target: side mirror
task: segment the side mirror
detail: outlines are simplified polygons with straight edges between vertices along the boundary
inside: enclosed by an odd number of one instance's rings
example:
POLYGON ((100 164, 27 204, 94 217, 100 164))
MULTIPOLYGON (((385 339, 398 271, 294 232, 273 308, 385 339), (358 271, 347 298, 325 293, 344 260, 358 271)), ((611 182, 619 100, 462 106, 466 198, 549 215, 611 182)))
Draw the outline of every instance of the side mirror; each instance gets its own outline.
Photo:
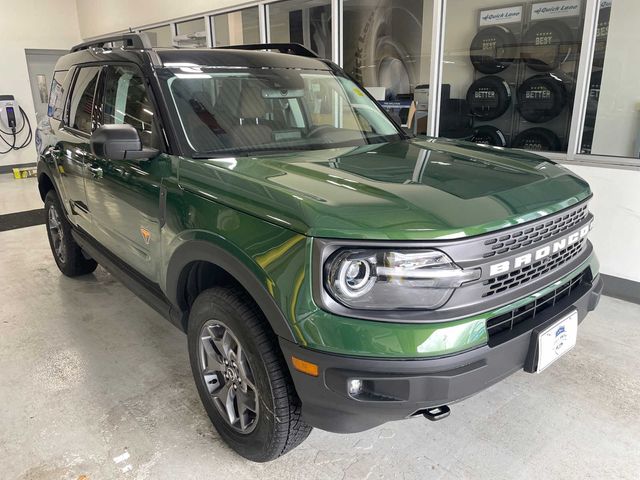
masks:
POLYGON ((137 131, 133 126, 126 124, 107 124, 96 129, 92 134, 90 140, 91 151, 95 156, 105 158, 117 160, 142 160, 151 158, 159 154, 159 150, 143 146, 139 135, 137 131))

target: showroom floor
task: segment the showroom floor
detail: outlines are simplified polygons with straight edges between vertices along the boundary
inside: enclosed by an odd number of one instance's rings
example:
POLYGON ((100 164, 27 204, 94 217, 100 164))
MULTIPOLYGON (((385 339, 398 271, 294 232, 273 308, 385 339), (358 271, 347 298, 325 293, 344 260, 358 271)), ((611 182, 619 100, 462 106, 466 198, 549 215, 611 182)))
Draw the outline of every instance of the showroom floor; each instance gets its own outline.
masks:
MULTIPOLYGON (((0 477, 4 479, 131 479, 244 478, 276 479, 443 478, 581 478, 640 478, 640 306, 605 297, 582 326, 577 347, 540 376, 521 373, 452 408, 451 417, 437 424, 418 419, 389 424, 361 434, 335 435, 315 430, 306 443, 283 458, 269 464, 252 464, 237 456, 221 442, 201 407, 189 370, 185 337, 99 267, 95 274, 76 279, 62 277, 50 256, 44 225, 0 232, 0 291, 0 477)), ((40 207, 33 180, 16 181, 1 175, 0 214, 16 211, 16 201, 31 209, 40 207)))

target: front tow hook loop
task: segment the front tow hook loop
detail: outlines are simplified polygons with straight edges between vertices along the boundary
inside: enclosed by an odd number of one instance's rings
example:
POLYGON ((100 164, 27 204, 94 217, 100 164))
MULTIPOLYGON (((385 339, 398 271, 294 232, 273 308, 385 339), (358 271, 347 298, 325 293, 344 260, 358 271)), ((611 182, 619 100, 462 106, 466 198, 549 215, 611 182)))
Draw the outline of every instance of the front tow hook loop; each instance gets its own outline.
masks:
POLYGON ((443 419, 449 416, 451 411, 447 405, 442 405, 444 406, 434 407, 429 409, 424 412, 423 415, 425 418, 431 421, 438 421, 443 419))

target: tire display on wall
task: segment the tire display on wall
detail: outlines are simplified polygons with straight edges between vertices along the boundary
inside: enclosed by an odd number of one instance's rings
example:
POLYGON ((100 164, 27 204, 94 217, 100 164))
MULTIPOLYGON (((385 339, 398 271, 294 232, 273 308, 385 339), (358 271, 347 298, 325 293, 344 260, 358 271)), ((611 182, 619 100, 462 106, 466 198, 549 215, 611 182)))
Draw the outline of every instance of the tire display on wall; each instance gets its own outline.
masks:
POLYGON ((536 22, 525 32, 520 49, 520 57, 532 70, 547 72, 556 69, 566 61, 567 61, 577 48, 577 43, 571 28, 563 22, 558 20, 547 20, 536 22))
POLYGON ((502 71, 509 67, 517 56, 517 41, 514 35, 508 28, 501 26, 491 26, 481 30, 476 34, 471 43, 470 50, 470 60, 476 70, 485 74, 494 74, 502 71))
POLYGON ((506 112, 511 103, 511 91, 509 85, 502 78, 495 76, 486 76, 475 81, 469 88, 467 92, 466 98, 471 114, 479 119, 486 120, 492 120, 497 118, 506 112))
POLYGON ((507 143, 506 139, 502 131, 495 127, 490 125, 483 125, 474 128, 473 134, 470 140, 472 142, 487 145, 506 147, 507 143))
POLYGON ((558 151, 561 147, 561 143, 559 138, 555 133, 548 129, 537 127, 528 129, 518 134, 512 144, 512 148, 519 148, 536 151, 558 151))
POLYGON ((547 74, 539 74, 531 77, 525 80, 517 89, 517 107, 522 117, 526 120, 533 123, 542 123, 551 120, 560 114, 565 107, 568 101, 568 93, 565 84, 560 78, 555 75, 547 74))

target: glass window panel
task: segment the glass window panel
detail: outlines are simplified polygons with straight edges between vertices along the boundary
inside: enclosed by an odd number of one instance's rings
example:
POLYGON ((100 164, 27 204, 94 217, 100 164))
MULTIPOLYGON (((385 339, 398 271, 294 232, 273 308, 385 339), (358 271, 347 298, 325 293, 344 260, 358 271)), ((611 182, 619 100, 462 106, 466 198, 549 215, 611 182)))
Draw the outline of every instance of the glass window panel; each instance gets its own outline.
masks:
POLYGON ((144 30, 142 30, 149 38, 151 45, 154 47, 168 48, 173 46, 173 42, 170 25, 166 25, 158 27, 144 30))
POLYGON ((75 129, 89 134, 92 130, 92 119, 93 105, 95 90, 100 69, 99 67, 86 67, 80 69, 76 77, 75 83, 69 107, 69 112, 68 117, 70 126, 75 129))
POLYGON ((588 154, 640 158, 640 97, 635 79, 640 75, 640 68, 634 47, 640 43, 640 30, 637 25, 640 14, 640 3, 636 0, 601 1, 593 62, 590 75, 589 91, 580 153, 588 154))
POLYGON ((103 100, 103 124, 128 124, 136 128, 144 145, 150 146, 156 144, 153 124, 154 108, 148 96, 144 80, 136 68, 128 66, 112 65, 106 67, 103 100))
POLYGON ((269 27, 270 41, 274 43, 299 43, 313 51, 323 58, 331 58, 331 2, 327 0, 288 0, 267 5, 267 13, 269 21, 269 27))
POLYGON ((214 38, 214 46, 223 46, 260 43, 259 24, 259 16, 257 6, 245 9, 220 15, 213 16, 214 38))
POLYGON ((566 151, 570 127, 575 83, 578 67, 585 4, 580 0, 538 1, 515 4, 512 0, 478 0, 472 1, 448 0, 445 27, 443 77, 443 96, 440 120, 440 136, 470 140, 479 143, 544 151, 566 151))
POLYGON ((206 30, 204 17, 177 23, 176 25, 177 31, 177 35, 174 40, 177 46, 182 47, 202 48, 207 46, 206 30))
POLYGON ((345 70, 356 78, 389 112, 399 123, 406 123, 411 102, 415 98, 418 110, 414 118, 417 131, 423 134, 426 130, 426 105, 430 68, 433 0, 345 0, 343 17, 344 41, 343 57, 345 70))

